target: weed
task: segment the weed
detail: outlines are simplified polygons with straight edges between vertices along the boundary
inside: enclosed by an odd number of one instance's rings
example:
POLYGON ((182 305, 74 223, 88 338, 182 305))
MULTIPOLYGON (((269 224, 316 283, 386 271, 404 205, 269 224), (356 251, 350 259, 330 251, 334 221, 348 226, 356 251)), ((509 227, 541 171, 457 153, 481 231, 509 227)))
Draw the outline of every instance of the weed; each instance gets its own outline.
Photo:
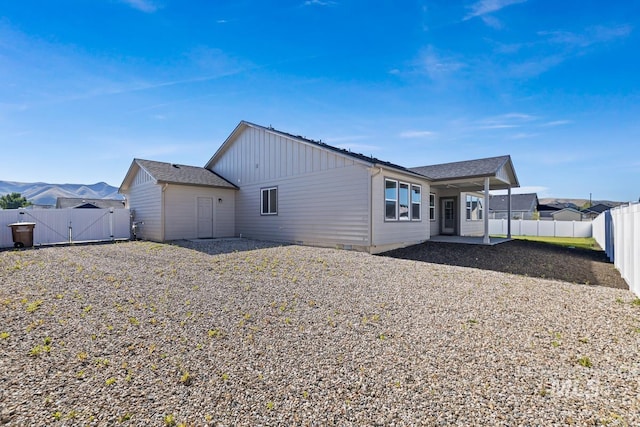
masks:
POLYGON ((8 332, 0 332, 0 339, 8 339, 10 337, 10 333, 8 332))
POLYGON ((27 305, 26 310, 28 313, 32 313, 39 309, 43 302, 42 300, 37 300, 32 302, 27 305))
POLYGON ((266 408, 269 412, 270 411, 274 408, 275 405, 273 401, 268 401, 266 404, 266 408))
POLYGON ((206 422, 211 422, 213 420, 213 416, 209 414, 205 414, 204 418, 206 422))
POLYGON ((561 345, 559 341, 553 340, 551 343, 552 346, 555 347, 559 347, 561 345))
POLYGON ((381 333, 380 333, 378 337, 378 339, 382 340, 380 341, 386 340, 386 338, 387 338, 385 334, 381 333))
POLYGON ((135 326, 138 326, 140 324, 139 320, 135 317, 131 316, 133 317, 129 317, 129 323, 135 326))
POLYGON ((108 387, 109 386, 115 383, 116 382, 116 378, 112 377, 111 377, 107 379, 106 378, 105 383, 108 387))
POLYGON ((589 357, 585 356, 578 358, 578 362, 581 366, 589 368, 593 367, 592 366, 592 362, 591 362, 589 357))
POLYGON ((164 425, 168 427, 171 427, 176 426, 177 423, 173 414, 169 414, 164 416, 164 425))
POLYGON ((58 421, 62 419, 63 415, 62 412, 58 411, 57 411, 53 413, 52 416, 54 419, 54 420, 58 421))
POLYGON ((229 374, 227 373, 223 373, 221 376, 222 380, 225 382, 227 382, 229 379, 229 374))
POLYGON ((88 305, 83 308, 84 313, 89 313, 92 309, 92 305, 88 305))
POLYGON ((126 413, 118 417, 117 421, 120 423, 131 420, 133 416, 131 413, 126 413))
POLYGON ((305 390, 305 391, 302 392, 302 395, 304 399, 308 399, 309 397, 309 392, 305 390))
POLYGON ((635 298, 631 301, 631 303, 634 307, 635 306, 640 306, 640 299, 639 297, 637 297, 635 298))
POLYGON ((192 377, 188 371, 186 370, 184 370, 180 378, 180 382, 184 385, 188 386, 192 384, 192 377))

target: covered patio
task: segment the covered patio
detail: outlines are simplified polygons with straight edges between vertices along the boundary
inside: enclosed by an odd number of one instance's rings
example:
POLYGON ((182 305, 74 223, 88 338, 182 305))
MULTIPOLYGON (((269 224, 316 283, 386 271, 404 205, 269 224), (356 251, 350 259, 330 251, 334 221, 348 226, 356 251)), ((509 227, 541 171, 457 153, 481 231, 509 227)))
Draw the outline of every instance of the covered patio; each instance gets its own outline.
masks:
MULTIPOLYGON (((431 192, 439 198, 434 202, 434 209, 439 210, 436 229, 432 229, 431 240, 435 242, 437 238, 456 237, 470 239, 467 243, 473 243, 480 239, 482 244, 491 244, 493 239, 489 235, 489 219, 490 191, 497 190, 506 190, 508 197, 508 217, 511 218, 511 190, 520 186, 510 155, 412 168, 410 169, 431 179, 431 192)), ((511 224, 508 220, 507 240, 511 238, 511 224)))

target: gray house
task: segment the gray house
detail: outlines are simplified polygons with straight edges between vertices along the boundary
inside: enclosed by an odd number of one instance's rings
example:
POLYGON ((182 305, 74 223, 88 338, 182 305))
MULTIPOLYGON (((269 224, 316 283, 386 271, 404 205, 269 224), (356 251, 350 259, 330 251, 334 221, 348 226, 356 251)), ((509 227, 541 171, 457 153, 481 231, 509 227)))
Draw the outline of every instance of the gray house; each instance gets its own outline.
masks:
POLYGON ((361 250, 375 253, 423 242, 438 234, 481 236, 488 242, 488 220, 489 190, 510 189, 519 185, 510 157, 504 156, 413 168, 397 165, 242 120, 203 168, 135 159, 119 189, 126 197, 128 207, 134 209, 136 221, 144 222, 139 235, 145 239, 160 241, 199 237, 239 236, 283 242, 361 250), (212 233, 201 233, 199 223, 211 223, 212 233))
POLYGON ((505 219, 509 218, 508 212, 510 203, 511 207, 511 219, 521 219, 528 220, 537 219, 536 216, 539 201, 536 193, 527 193, 525 194, 513 194, 510 198, 506 195, 492 195, 490 198, 490 219, 505 219))

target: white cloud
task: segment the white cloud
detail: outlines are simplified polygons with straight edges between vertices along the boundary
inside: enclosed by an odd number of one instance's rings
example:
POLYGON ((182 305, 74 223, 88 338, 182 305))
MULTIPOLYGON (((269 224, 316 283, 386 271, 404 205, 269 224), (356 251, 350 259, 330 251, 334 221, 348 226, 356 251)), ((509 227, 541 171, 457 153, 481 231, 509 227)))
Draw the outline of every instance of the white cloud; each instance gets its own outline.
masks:
POLYGON ((411 130, 413 131, 404 131, 399 134, 400 139, 401 138, 419 138, 430 137, 435 135, 435 132, 425 130, 419 131, 411 130))
POLYGON ((336 4, 338 4, 334 1, 326 0, 307 0, 304 2, 304 6, 332 6, 336 4))
POLYGON ((556 121, 552 121, 544 123, 539 126, 544 127, 552 127, 565 125, 570 124, 573 122, 569 120, 554 120, 556 121))
POLYGON ((446 77, 466 67, 466 64, 457 60, 453 57, 449 57, 437 53, 433 47, 429 46, 424 51, 420 53, 418 61, 418 66, 421 71, 427 74, 430 78, 434 80, 446 77))
MULTIPOLYGON (((512 188, 512 194, 522 194, 537 193, 538 198, 547 197, 549 193, 549 188, 542 186, 522 186, 524 187, 512 188)), ((506 190, 494 190, 490 192, 493 195, 505 195, 509 192, 506 190)))
POLYGON ((487 14, 495 12, 505 7, 515 4, 523 3, 528 0, 482 0, 470 6, 471 11, 467 14, 463 20, 467 20, 471 19, 475 17, 479 17, 487 14))
POLYGON ((595 44, 608 42, 620 38, 626 37, 631 34, 633 27, 627 24, 614 26, 595 26, 586 28, 584 32, 578 33, 560 30, 550 31, 539 31, 538 35, 547 37, 547 41, 551 43, 566 45, 572 47, 586 47, 595 44))
POLYGON ((521 133, 517 133, 510 136, 509 139, 515 140, 532 138, 538 136, 538 134, 533 133, 519 132, 521 133))
POLYGON ((148 0, 121 0, 126 4, 133 8, 146 13, 152 13, 158 11, 158 6, 153 3, 152 1, 148 0))

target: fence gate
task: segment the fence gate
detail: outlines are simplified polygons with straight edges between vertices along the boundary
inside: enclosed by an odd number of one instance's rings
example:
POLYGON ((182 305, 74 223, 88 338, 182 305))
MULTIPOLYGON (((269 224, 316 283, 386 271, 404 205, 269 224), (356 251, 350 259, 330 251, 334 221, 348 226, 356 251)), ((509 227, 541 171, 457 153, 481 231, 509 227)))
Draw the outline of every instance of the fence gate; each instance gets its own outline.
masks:
POLYGON ((34 246, 61 243, 85 242, 130 239, 130 209, 20 209, 0 211, 0 247, 13 247, 13 242, 10 229, 7 225, 11 223, 24 221, 36 223, 33 242, 34 246))

